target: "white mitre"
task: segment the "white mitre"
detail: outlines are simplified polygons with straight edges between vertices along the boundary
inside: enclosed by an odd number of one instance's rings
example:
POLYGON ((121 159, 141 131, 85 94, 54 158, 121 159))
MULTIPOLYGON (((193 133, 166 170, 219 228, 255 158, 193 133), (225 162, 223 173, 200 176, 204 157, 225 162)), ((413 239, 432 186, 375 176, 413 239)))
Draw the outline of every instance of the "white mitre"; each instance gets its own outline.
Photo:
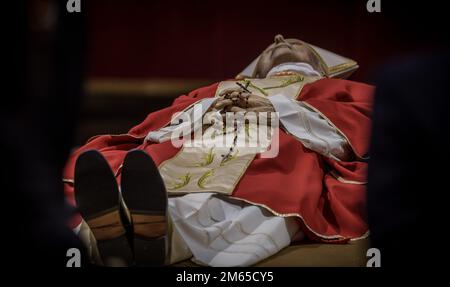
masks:
MULTIPOLYGON (((353 72, 357 70, 359 66, 358 66, 357 62, 353 60, 324 49, 304 42, 305 44, 310 46, 313 51, 318 57, 322 64, 325 69, 324 73, 326 77, 333 78, 348 78, 353 72)), ((259 54, 242 72, 237 75, 245 78, 251 78, 252 76, 259 58, 259 54)))

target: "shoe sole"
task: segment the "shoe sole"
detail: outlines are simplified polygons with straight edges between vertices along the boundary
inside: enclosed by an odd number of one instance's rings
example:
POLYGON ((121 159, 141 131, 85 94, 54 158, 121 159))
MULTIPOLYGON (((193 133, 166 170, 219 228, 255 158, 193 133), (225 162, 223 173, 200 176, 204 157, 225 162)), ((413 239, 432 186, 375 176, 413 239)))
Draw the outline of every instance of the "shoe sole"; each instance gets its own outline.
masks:
POLYGON ((102 155, 97 151, 92 150, 84 153, 79 156, 76 163, 75 172, 75 198, 78 209, 87 224, 90 228, 97 242, 97 247, 104 265, 108 266, 129 265, 133 263, 133 256, 131 248, 126 236, 126 232, 120 215, 119 206, 119 193, 117 183, 114 175, 108 164, 102 155))
POLYGON ((141 266, 161 266, 166 264, 167 252, 167 195, 164 184, 157 167, 149 155, 141 150, 135 150, 128 153, 124 161, 121 178, 121 189, 124 200, 130 212, 132 223, 134 236, 133 243, 134 256, 136 265, 141 266))

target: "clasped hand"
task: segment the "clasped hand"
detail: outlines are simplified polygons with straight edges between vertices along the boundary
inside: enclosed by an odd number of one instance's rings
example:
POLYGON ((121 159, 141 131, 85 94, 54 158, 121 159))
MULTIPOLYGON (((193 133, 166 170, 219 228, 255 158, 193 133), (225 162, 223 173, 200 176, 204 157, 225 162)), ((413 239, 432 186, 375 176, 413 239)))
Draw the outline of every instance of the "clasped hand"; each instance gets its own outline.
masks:
POLYGON ((238 88, 234 89, 229 89, 224 91, 220 94, 218 99, 213 106, 214 109, 226 112, 275 112, 274 108, 269 100, 265 97, 259 96, 248 92, 238 88))

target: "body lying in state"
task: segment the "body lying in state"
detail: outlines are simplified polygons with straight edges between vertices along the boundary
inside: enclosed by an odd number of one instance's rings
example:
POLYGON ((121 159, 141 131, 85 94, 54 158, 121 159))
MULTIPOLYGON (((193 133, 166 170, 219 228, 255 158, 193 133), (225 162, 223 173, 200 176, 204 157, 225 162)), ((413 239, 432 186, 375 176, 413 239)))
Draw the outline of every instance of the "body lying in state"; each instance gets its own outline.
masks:
MULTIPOLYGON (((143 122, 122 135, 106 135, 95 137, 74 153, 69 160, 64 175, 66 194, 75 204, 77 181, 75 174, 77 158, 86 151, 94 149, 100 152, 108 163, 117 182, 123 186, 124 157, 132 150, 145 151, 158 168, 158 172, 168 195, 167 211, 160 213, 167 217, 167 227, 158 235, 166 238, 164 263, 172 263, 191 258, 196 263, 213 266, 246 266, 254 264, 276 253, 293 242, 305 238, 320 242, 343 242, 363 238, 369 233, 365 219, 365 181, 367 164, 364 160, 368 145, 373 87, 365 84, 342 80, 325 78, 319 61, 306 44, 297 40, 286 40, 277 35, 274 43, 262 54, 256 67, 254 78, 220 82, 194 91, 176 99, 170 107, 150 114, 143 122), (197 107, 201 111, 200 118, 201 136, 189 136, 189 140, 174 144, 174 134, 180 127, 181 121, 174 121, 180 112, 191 116, 197 107), (246 114, 254 113, 259 120, 252 123, 234 118, 231 125, 223 124, 229 112, 246 114), (248 141, 256 140, 256 145, 249 147, 236 144, 236 139, 242 137, 248 141), (256 137, 262 126, 269 131, 266 140, 256 137), (264 123, 259 116, 264 114, 270 120, 264 123), (227 142, 232 144, 221 145, 217 142, 227 142)), ((184 126, 184 132, 191 135, 197 132, 195 121, 184 126)), ((94 230, 87 241, 94 250, 94 230)), ((82 221, 80 216, 74 220, 74 225, 79 227, 82 221)))

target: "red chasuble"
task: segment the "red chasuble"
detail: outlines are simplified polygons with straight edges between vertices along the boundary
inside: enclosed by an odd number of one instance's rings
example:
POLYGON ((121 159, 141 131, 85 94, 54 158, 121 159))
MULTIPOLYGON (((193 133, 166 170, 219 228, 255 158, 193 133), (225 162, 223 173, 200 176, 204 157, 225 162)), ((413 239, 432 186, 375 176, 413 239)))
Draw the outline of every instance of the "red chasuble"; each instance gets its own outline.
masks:
MULTIPOLYGON (((336 161, 321 155, 303 146, 301 142, 280 130, 280 145, 278 157, 272 158, 262 158, 256 156, 234 190, 232 197, 266 208, 276 216, 294 216, 310 239, 323 242, 339 242, 357 238, 367 235, 368 227, 365 219, 366 205, 365 185, 367 166, 361 159, 367 154, 371 123, 370 118, 374 88, 368 85, 345 80, 325 78, 305 85, 296 99, 305 102, 317 110, 336 126, 347 138, 354 152, 360 158, 350 162, 336 161)), ((120 183, 121 164, 127 152, 133 149, 143 149, 151 156, 157 165, 174 156, 179 150, 169 141, 162 143, 153 143, 143 140, 149 132, 161 128, 170 122, 173 113, 180 111, 203 98, 214 97, 218 84, 200 88, 177 98, 170 107, 152 113, 141 123, 130 130, 126 135, 103 135, 94 137, 70 156, 64 172, 65 191, 69 201, 74 204, 74 191, 73 184, 75 163, 79 154, 90 149, 97 149, 104 155, 120 183)), ((82 220, 78 217, 73 220, 74 226, 82 220)))

